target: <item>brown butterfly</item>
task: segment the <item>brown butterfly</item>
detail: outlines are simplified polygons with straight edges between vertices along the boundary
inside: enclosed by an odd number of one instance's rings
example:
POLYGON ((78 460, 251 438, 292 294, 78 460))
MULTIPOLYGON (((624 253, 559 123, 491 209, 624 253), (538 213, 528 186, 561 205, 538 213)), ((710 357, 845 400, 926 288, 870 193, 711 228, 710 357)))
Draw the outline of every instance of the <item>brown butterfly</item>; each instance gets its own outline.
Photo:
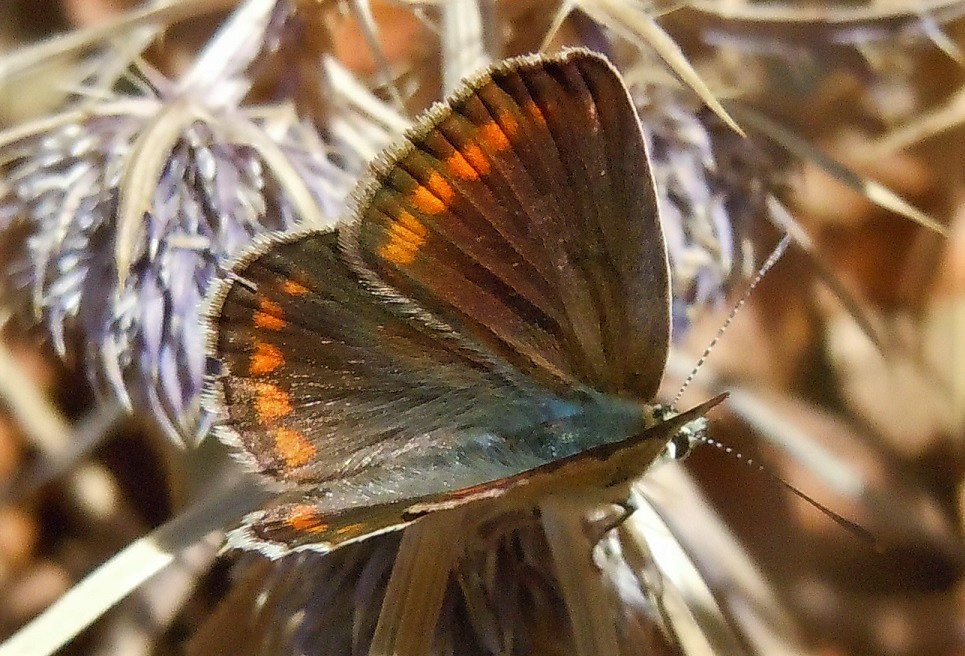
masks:
POLYGON ((671 312, 667 255, 647 153, 637 116, 620 76, 604 57, 586 50, 569 50, 555 57, 529 56, 508 60, 465 82, 447 101, 428 110, 402 143, 381 156, 357 187, 349 221, 337 230, 271 236, 244 255, 214 293, 207 312, 209 353, 216 366, 206 403, 220 418, 219 436, 281 492, 272 505, 248 516, 229 542, 275 556, 300 548, 324 551, 407 525, 425 514, 482 498, 529 500, 571 489, 605 489, 639 475, 671 440, 702 429, 702 415, 718 398, 679 416, 651 402, 661 381, 669 347, 671 312))

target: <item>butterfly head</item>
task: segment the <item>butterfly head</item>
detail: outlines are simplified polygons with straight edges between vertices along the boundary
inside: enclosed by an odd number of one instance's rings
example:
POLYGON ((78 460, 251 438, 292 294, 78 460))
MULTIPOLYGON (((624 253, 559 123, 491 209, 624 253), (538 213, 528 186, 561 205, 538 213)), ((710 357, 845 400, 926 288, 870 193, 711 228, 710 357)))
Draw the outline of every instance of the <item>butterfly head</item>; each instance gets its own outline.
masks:
MULTIPOLYGON (((674 433, 667 443, 661 455, 661 460, 681 461, 689 455, 697 444, 707 443, 708 422, 705 416, 698 416, 682 426, 674 433)), ((667 421, 678 414, 670 405, 658 405, 653 407, 653 416, 659 422, 667 421)))

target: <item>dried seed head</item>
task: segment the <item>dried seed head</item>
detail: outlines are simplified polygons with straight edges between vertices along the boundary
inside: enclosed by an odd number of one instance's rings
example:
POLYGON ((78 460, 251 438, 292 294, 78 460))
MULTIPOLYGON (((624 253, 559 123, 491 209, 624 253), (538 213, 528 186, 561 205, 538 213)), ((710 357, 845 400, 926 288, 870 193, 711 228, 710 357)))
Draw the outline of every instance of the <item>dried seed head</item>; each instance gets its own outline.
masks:
POLYGON ((218 268, 260 233, 288 229, 305 219, 306 189, 319 216, 337 216, 351 179, 329 161, 316 136, 294 121, 283 128, 237 114, 185 121, 182 127, 145 147, 142 136, 159 125, 161 104, 154 100, 143 100, 154 110, 91 116, 11 144, 2 151, 5 181, 0 198, 0 243, 8 272, 1 292, 17 314, 31 317, 46 328, 58 353, 76 352, 97 390, 115 395, 130 408, 146 408, 173 439, 192 441, 207 431, 198 403, 205 359, 198 317, 206 289, 218 268), (119 217, 124 194, 136 194, 144 189, 143 211, 119 217), (145 180, 137 174, 156 169, 156 180, 145 180))
POLYGON ((646 91, 634 93, 644 129, 651 146, 652 168, 655 178, 672 273, 674 309, 674 339, 679 340, 699 312, 724 303, 729 295, 752 277, 762 256, 755 247, 755 235, 766 212, 765 198, 777 185, 771 163, 749 140, 736 134, 711 112, 697 110, 692 99, 679 91, 652 85, 646 91))
MULTIPOLYGON (((558 538, 581 544, 582 563, 569 562, 554 553, 539 515, 523 511, 503 514, 479 527, 452 571, 439 574, 449 579, 437 624, 420 628, 433 633, 431 654, 480 654, 577 653, 570 612, 579 612, 581 601, 569 598, 561 581, 560 568, 590 569, 604 594, 581 600, 601 607, 604 614, 626 621, 618 639, 616 654, 677 654, 661 630, 644 585, 622 557, 617 538, 607 541, 604 566, 599 567, 588 558, 600 524, 580 520, 558 538)), ((401 561, 399 534, 386 534, 326 555, 300 552, 269 562, 247 553, 236 566, 237 584, 192 640, 188 654, 229 653, 256 655, 307 653, 344 654, 369 653, 396 560, 401 561), (253 628, 250 635, 239 636, 239 617, 246 618, 240 625, 253 628)))

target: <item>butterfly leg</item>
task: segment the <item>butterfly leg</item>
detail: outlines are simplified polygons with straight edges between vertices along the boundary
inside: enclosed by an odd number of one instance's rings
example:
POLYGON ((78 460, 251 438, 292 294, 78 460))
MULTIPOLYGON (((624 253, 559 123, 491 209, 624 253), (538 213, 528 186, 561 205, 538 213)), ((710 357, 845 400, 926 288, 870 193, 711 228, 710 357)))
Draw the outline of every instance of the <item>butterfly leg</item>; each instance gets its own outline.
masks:
POLYGON ((612 530, 619 528, 637 509, 637 507, 631 496, 625 496, 619 501, 614 501, 613 504, 618 508, 618 512, 617 516, 607 521, 604 525, 599 535, 599 540, 612 530))

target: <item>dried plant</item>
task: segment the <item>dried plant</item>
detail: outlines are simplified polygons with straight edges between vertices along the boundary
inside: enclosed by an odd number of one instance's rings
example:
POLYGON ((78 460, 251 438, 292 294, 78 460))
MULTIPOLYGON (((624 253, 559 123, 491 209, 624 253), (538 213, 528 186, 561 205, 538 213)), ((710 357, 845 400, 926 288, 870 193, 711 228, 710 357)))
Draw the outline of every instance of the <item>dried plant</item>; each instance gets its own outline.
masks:
MULTIPOLYGON (((8 274, 3 291, 15 315, 43 324, 58 354, 77 353, 95 388, 116 397, 127 409, 146 408, 171 439, 193 442, 205 435, 209 426, 198 406, 204 367, 203 345, 198 327, 200 306, 217 269, 257 234, 288 229, 300 222, 334 223, 352 178, 330 161, 328 149, 315 132, 281 104, 268 108, 234 106, 252 81, 241 77, 260 48, 249 54, 225 53, 225 59, 243 70, 188 70, 179 81, 145 75, 134 93, 117 93, 104 101, 82 98, 58 116, 9 131, 3 144, 5 175, 0 211, 4 228, 3 252, 8 274), (150 76, 157 82, 152 88, 145 83, 150 76)), ((216 41, 197 64, 207 64, 227 46, 216 41)), ((259 39, 268 39, 272 20, 284 24, 284 15, 268 16, 259 39)))
MULTIPOLYGON (((532 513, 478 505, 325 556, 301 554, 270 562, 247 554, 199 579, 215 553, 197 546, 191 563, 144 587, 153 622, 130 653, 194 653, 520 653, 639 654, 688 653, 956 654, 961 593, 961 437, 965 414, 960 356, 963 297, 961 180, 945 172, 961 169, 960 106, 948 80, 960 79, 961 2, 906 7, 690 3, 666 8, 623 0, 425 2, 250 0, 214 20, 184 3, 160 3, 116 24, 57 41, 58 80, 74 79, 61 108, 0 132, 0 294, 12 318, 35 331, 88 378, 95 390, 185 445, 199 442, 209 428, 197 405, 205 365, 197 319, 205 289, 227 260, 257 234, 307 223, 330 226, 362 165, 453 82, 488 61, 543 45, 585 44, 605 51, 626 76, 650 143, 674 273, 676 353, 666 395, 672 395, 780 235, 790 229, 797 245, 763 282, 689 389, 692 396, 732 388, 728 412, 717 414, 712 433, 874 534, 874 545, 784 495, 780 485, 708 447, 687 462, 660 465, 634 487, 637 512, 610 532, 615 516, 589 499, 547 501, 532 513)), ((226 493, 202 487, 150 543, 165 551, 131 577, 143 581, 208 531, 226 527, 252 494, 244 482, 226 493)), ((223 453, 208 443, 167 459, 168 478, 225 476, 223 453)), ((129 625, 122 606, 76 650, 114 652, 129 625)), ((38 49, 11 54, 0 70, 0 86, 52 61, 38 49)), ((28 564, 0 566, 0 598, 15 600, 28 564)), ((0 646, 2 656, 25 644, 23 634, 0 646)), ((81 529, 75 548, 99 553, 81 529)), ((25 616, 0 617, 8 632, 25 616)), ((39 524, 39 511, 17 522, 39 524)))

